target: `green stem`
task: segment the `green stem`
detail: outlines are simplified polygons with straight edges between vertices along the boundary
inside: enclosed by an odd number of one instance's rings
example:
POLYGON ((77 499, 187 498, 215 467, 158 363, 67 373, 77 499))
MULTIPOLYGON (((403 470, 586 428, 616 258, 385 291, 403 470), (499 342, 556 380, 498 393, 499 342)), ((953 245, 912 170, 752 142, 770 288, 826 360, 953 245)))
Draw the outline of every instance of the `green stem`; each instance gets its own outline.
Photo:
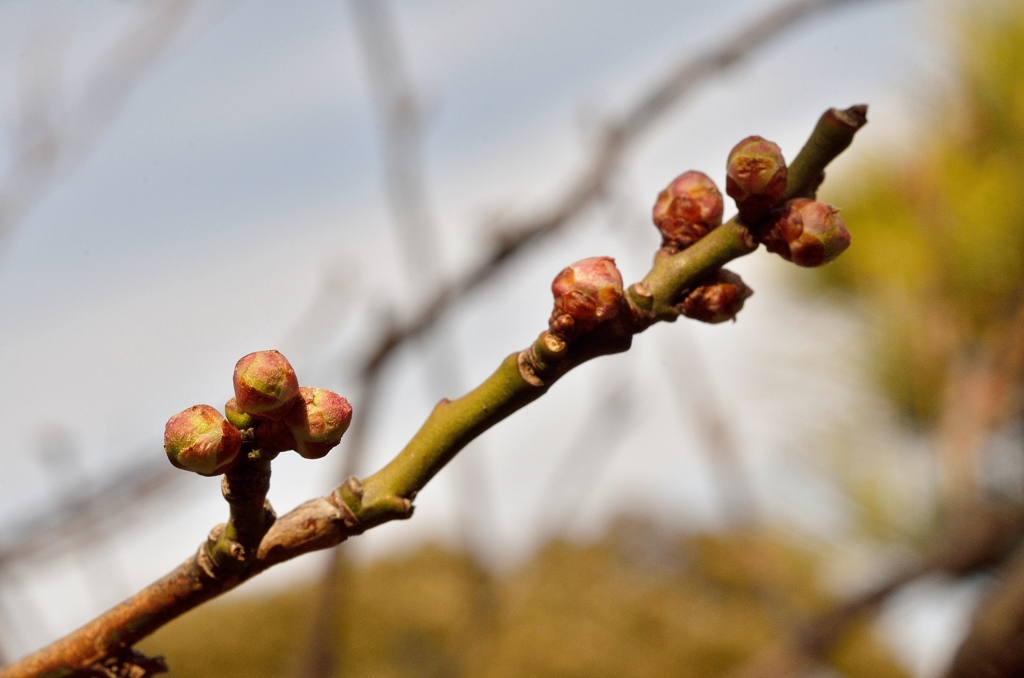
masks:
POLYGON ((631 299, 641 287, 642 304, 633 303, 634 318, 639 318, 633 326, 613 325, 567 344, 545 331, 529 349, 507 357, 493 374, 474 390, 455 401, 442 400, 406 446, 390 463, 360 484, 352 479, 341 488, 342 499, 364 529, 388 520, 410 517, 415 494, 469 442, 514 412, 543 395, 557 379, 574 367, 591 358, 628 349, 632 335, 657 320, 673 320, 679 315, 675 307, 684 291, 729 261, 755 251, 756 244, 747 229, 736 221, 730 221, 712 232, 690 248, 674 254, 659 251, 652 270, 643 282, 631 289, 631 299))
POLYGON ((223 476, 222 492, 229 505, 229 519, 222 529, 214 531, 206 547, 214 567, 231 572, 244 570, 255 555, 261 541, 277 517, 265 498, 270 487, 271 461, 275 455, 255 450, 243 449, 244 458, 223 476))
POLYGON ((725 263, 754 251, 758 247, 749 231, 734 218, 711 232, 692 246, 675 254, 668 254, 663 250, 658 252, 652 269, 640 284, 644 292, 649 293, 652 298, 650 310, 656 320, 673 321, 679 314, 675 308, 683 291, 694 286, 696 282, 720 269, 725 263))
POLYGON ((394 513, 405 514, 410 511, 410 501, 423 486, 468 443, 490 427, 545 393, 549 387, 530 384, 522 375, 517 363, 517 353, 505 359, 496 371, 473 391, 454 401, 441 400, 421 428, 400 453, 387 465, 362 483, 362 498, 358 500, 350 494, 344 498, 362 522, 372 524, 389 517, 394 513))
POLYGON ((782 201, 800 197, 814 198, 818 187, 823 179, 823 173, 826 166, 850 145, 857 131, 867 123, 867 105, 856 105, 844 110, 830 109, 822 115, 801 151, 789 166, 788 173, 787 189, 782 201))

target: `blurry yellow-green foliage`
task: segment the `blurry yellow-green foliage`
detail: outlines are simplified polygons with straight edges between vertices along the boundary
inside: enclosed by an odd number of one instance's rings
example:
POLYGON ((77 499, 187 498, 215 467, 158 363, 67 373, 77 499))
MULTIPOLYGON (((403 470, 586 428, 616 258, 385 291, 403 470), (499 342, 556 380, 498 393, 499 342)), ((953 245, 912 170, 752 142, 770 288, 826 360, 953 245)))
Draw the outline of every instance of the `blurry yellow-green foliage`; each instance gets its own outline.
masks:
MULTIPOLYGON (((829 603, 817 588, 816 557, 763 534, 685 537, 662 532, 643 522, 624 521, 599 543, 588 545, 551 544, 514 573, 492 577, 466 557, 431 546, 406 557, 346 569, 337 643, 340 653, 339 675, 375 678, 472 676, 477 677, 714 677, 737 667, 829 603)), ((306 588, 258 600, 239 599, 208 605, 184 616, 141 645, 144 652, 165 654, 175 677, 266 677, 286 675, 307 637, 312 590, 306 588)), ((898 678, 905 676, 866 626, 855 627, 832 654, 832 668, 849 677, 898 678)))
POLYGON ((879 321, 878 363, 883 387, 909 421, 926 427, 935 420, 951 362, 985 345, 1024 299, 1024 76, 1024 2, 1008 2, 965 3, 957 22, 962 38, 957 46, 958 80, 950 95, 938 105, 934 119, 923 120, 916 155, 900 166, 865 168, 864 176, 846 191, 823 197, 843 207, 843 215, 853 234, 853 246, 836 262, 820 270, 824 284, 850 292, 866 302, 879 321))

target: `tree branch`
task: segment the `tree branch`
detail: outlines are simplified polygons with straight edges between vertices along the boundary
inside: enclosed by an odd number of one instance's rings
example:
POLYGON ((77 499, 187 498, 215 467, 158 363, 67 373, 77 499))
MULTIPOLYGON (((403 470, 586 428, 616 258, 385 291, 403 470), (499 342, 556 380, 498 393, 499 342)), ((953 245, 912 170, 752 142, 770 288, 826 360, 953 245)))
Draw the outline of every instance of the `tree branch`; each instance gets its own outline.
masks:
MULTIPOLYGON (((363 375, 377 372, 399 346, 424 334, 454 305, 500 271, 504 264, 528 245, 560 229, 604 191, 605 182, 598 188, 585 191, 588 198, 581 200, 577 197, 583 185, 592 186, 593 164, 610 155, 599 150, 566 192, 548 211, 538 216, 505 223, 495 238, 493 251, 484 262, 437 292, 414 319, 407 324, 391 327, 362 366, 363 375)), ((683 62, 617 122, 609 124, 599 148, 610 145, 616 129, 629 127, 631 139, 640 136, 671 106, 707 79, 735 65, 788 29, 820 12, 853 3, 860 0, 796 0, 764 15, 720 45, 693 59, 683 62)), ((23 530, 18 530, 32 544, 23 548, 21 538, 16 539, 18 545, 0 550, 0 559, 5 562, 39 550, 51 542, 51 537, 41 532, 57 529, 64 533, 79 533, 78 526, 91 520, 74 506, 41 515, 23 530)), ((141 468, 137 478, 119 478, 116 483, 106 484, 91 496, 83 496, 80 501, 90 506, 100 506, 113 488, 128 496, 148 496, 154 484, 162 486, 167 477, 151 478, 151 470, 141 468)), ((9 213, 0 216, 0 241, 11 225, 9 213)), ((354 428, 349 436, 356 436, 365 426, 367 410, 364 402, 359 417, 365 423, 354 428)), ((90 91, 100 89, 98 83, 107 75, 101 74, 90 86, 90 91)), ((12 169, 4 179, 9 184, 17 172, 12 169)), ((617 166, 625 147, 611 161, 617 166)), ((188 2, 174 2, 173 6, 185 6, 188 2)), ((176 23, 164 24, 173 31, 176 23)), ((132 70, 133 79, 142 71, 132 70)), ((165 39, 156 41, 161 47, 165 39)))
MULTIPOLYGON (((622 300, 626 306, 616 317, 569 338, 546 329, 530 347, 507 357, 493 374, 471 392, 453 401, 442 400, 404 449, 381 470, 360 482, 353 476, 326 497, 307 502, 268 526, 272 512, 262 504, 269 482, 269 461, 245 441, 246 461, 224 477, 225 496, 232 508, 228 526, 217 526, 196 556, 156 583, 62 639, 0 671, 0 678, 24 678, 92 670, 124 652, 162 625, 278 563, 315 550, 324 549, 390 520, 411 518, 415 494, 469 442, 517 410, 542 396, 563 374, 592 358, 629 350, 633 336, 658 321, 675 321, 684 293, 732 259, 752 253, 758 246, 749 230, 733 218, 682 252, 658 251, 652 269, 642 281, 629 287, 622 300)), ((817 152, 807 167, 818 175, 835 156, 829 152, 817 152)), ((820 147, 820 124, 806 145, 820 147)))
POLYGON ((61 542, 85 543, 96 537, 94 527, 101 520, 120 513, 128 507, 164 494, 184 477, 161 459, 159 464, 154 460, 133 465, 123 472, 116 473, 83 491, 76 488, 64 492, 58 504, 9 526, 0 545, 0 569, 18 561, 45 555, 61 542))

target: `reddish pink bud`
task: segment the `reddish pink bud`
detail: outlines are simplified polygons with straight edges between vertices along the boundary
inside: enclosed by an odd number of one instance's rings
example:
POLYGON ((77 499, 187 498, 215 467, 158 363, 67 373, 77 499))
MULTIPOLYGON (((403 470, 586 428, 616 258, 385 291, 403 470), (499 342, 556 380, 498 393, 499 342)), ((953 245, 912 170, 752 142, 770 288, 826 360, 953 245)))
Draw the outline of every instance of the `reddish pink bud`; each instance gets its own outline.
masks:
POLYGON ((740 213, 740 217, 746 224, 752 224, 764 217, 784 194, 786 189, 788 172, 785 160, 780 149, 777 145, 758 136, 750 136, 738 143, 731 151, 727 163, 726 193, 735 200, 740 213))
POLYGON ((690 318, 713 324, 735 319, 736 314, 741 310, 746 299, 753 295, 753 291, 745 285, 739 276, 725 269, 720 269, 715 275, 706 280, 686 296, 680 306, 682 314, 690 318))
POLYGON ((801 266, 814 267, 830 262, 842 253, 850 244, 851 236, 839 214, 838 208, 806 198, 798 198, 788 202, 782 207, 772 212, 770 227, 763 239, 766 248, 801 266))
POLYGON ((286 406, 298 395, 299 385, 293 368, 282 354, 275 350, 250 353, 236 363, 233 379, 236 404, 240 411, 268 419, 279 419, 284 417, 286 406))
POLYGON ((297 444, 295 448, 302 457, 313 459, 322 457, 332 448, 338 444, 351 423, 352 408, 346 399, 333 391, 311 387, 302 387, 299 392, 299 402, 289 411, 285 421, 297 444))
POLYGON ((171 417, 165 426, 164 445, 169 461, 176 467, 206 476, 220 475, 233 464, 240 451, 242 442, 240 433, 213 407, 206 405, 196 405, 171 417))
POLYGON ((254 430, 256 447, 263 452, 274 453, 297 449, 297 444, 292 433, 286 424, 281 421, 261 420, 254 430))
POLYGON ((256 420, 250 415, 244 412, 239 409, 235 398, 231 398, 225 405, 224 412, 227 420, 236 428, 241 430, 251 428, 256 424, 256 420))
POLYGON ((706 175, 697 171, 688 171, 675 179, 660 193, 653 209, 653 220, 663 237, 663 247, 682 249, 688 247, 721 224, 724 207, 722 195, 711 179, 706 175))
POLYGON ((590 331, 600 323, 615 318, 623 306, 624 294, 622 277, 612 258, 603 256, 584 259, 562 270, 554 280, 551 287, 555 300, 554 309, 550 322, 552 329, 557 328, 559 333, 573 334, 590 331))

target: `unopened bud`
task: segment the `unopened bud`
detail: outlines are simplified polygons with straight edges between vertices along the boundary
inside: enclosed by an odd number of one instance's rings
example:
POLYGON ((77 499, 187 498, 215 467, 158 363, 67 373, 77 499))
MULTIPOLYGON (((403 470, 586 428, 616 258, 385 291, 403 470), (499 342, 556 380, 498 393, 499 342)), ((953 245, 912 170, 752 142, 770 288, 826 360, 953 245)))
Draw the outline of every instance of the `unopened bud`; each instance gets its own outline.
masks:
POLYGON ((289 427, 283 421, 274 421, 264 420, 259 422, 254 431, 256 448, 263 452, 275 453, 297 449, 297 444, 289 427))
POLYGON ((750 136, 738 143, 730 152, 727 163, 726 193, 735 200, 742 220, 750 225, 764 217, 785 193, 787 182, 787 166, 780 148, 774 143, 757 136, 750 136))
POLYGON ((311 387, 302 387, 299 392, 299 399, 296 405, 290 409, 285 421, 295 440, 296 450, 301 456, 311 459, 323 457, 332 448, 338 444, 351 423, 352 408, 346 399, 333 391, 311 387))
POLYGON ((830 205, 806 198, 796 198, 772 213, 770 226, 763 240, 767 249, 778 254, 800 266, 815 267, 832 261, 850 245, 851 236, 839 214, 838 209, 830 205))
POLYGON ((246 413, 269 419, 279 419, 285 415, 286 406, 298 395, 299 385, 293 368, 284 356, 276 350, 249 353, 236 363, 233 379, 236 403, 239 410, 246 413))
POLYGON ((235 427, 240 430, 251 428, 256 424, 256 419, 251 415, 241 411, 238 407, 237 402, 235 398, 231 398, 224 406, 224 413, 228 421, 235 427))
POLYGON ((616 318, 625 302, 622 277, 612 258, 603 256, 584 259, 562 270, 554 280, 551 287, 555 300, 554 309, 549 323, 554 333, 561 335, 572 335, 589 331, 602 322, 616 318))
POLYGON ((724 207, 722 195, 711 179, 706 175, 697 171, 688 171, 675 179, 660 193, 653 209, 653 220, 663 237, 663 247, 682 249, 688 247, 721 224, 724 207))
POLYGON ((206 476, 214 476, 223 473, 234 463, 240 451, 242 442, 240 433, 213 407, 206 405, 196 405, 171 417, 165 426, 164 445, 168 458, 174 466, 206 476))
POLYGON ((681 313, 690 318, 713 324, 735 319, 735 317, 742 308, 746 299, 752 296, 753 292, 738 275, 727 270, 721 269, 689 293, 684 299, 680 306, 681 313))

